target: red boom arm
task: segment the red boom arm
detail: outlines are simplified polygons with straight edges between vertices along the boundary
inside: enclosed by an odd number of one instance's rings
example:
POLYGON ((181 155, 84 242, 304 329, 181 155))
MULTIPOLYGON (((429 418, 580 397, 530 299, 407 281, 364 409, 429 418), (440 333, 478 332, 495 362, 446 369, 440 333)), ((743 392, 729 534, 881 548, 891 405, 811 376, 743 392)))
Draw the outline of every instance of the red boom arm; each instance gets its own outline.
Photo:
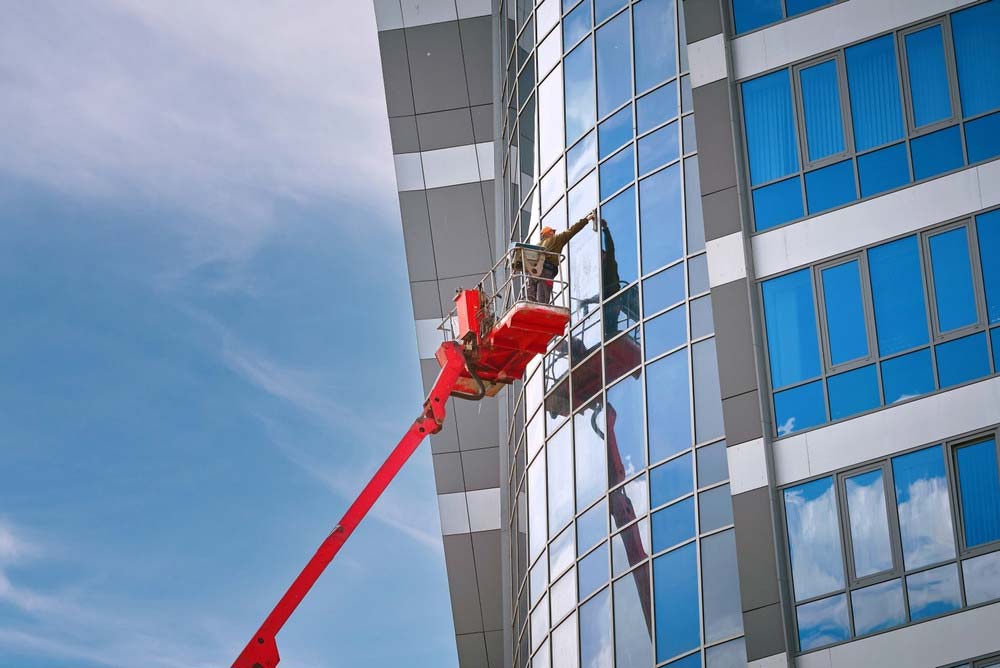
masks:
POLYGON ((444 342, 437 354, 442 369, 424 404, 424 410, 359 495, 276 605, 233 664, 233 668, 274 668, 280 661, 276 643, 277 634, 343 545, 408 459, 427 435, 440 431, 445 415, 445 405, 460 376, 466 369, 466 363, 461 346, 457 341, 444 342))

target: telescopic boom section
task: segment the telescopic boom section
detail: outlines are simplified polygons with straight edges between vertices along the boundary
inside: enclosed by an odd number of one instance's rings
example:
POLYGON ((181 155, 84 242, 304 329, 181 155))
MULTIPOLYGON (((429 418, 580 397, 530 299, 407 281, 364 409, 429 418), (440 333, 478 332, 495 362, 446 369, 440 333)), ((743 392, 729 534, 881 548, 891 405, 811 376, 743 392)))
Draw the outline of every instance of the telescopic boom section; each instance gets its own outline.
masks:
POLYGON ((329 534, 251 639, 234 663, 232 668, 274 668, 280 661, 276 643, 277 634, 352 533, 405 463, 427 435, 440 431, 444 420, 446 403, 460 376, 466 372, 466 359, 459 342, 450 341, 442 344, 438 352, 438 358, 442 368, 424 404, 424 411, 416 420, 338 523, 329 534))

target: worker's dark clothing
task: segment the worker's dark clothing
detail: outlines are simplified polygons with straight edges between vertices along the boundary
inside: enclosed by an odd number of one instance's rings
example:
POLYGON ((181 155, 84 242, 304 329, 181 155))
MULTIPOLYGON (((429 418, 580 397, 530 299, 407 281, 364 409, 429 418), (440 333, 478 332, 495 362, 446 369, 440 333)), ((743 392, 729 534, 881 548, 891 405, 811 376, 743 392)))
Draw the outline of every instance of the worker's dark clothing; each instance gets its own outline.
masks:
MULTIPOLYGON (((550 303, 553 285, 551 280, 558 274, 558 265, 555 260, 546 258, 539 278, 530 278, 527 287, 527 300, 543 303, 550 303)), ((559 254, 573 237, 590 221, 585 217, 566 230, 562 232, 541 240, 539 245, 544 248, 546 252, 559 254)))
MULTIPOLYGON (((602 265, 603 283, 602 288, 603 298, 606 299, 617 292, 620 287, 620 277, 613 238, 607 225, 602 219, 602 265)), ((613 337, 618 331, 620 314, 622 306, 622 296, 605 303, 604 311, 604 323, 605 339, 613 337)))

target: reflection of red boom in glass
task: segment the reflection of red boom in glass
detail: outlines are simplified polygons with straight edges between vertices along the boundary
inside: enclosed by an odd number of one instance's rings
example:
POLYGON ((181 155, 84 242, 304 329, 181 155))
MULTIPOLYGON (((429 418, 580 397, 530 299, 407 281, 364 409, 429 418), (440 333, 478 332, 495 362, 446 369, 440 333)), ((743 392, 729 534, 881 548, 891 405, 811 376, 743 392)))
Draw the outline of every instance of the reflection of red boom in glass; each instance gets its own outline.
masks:
MULTIPOLYGON (((619 534, 626 551, 626 555, 630 566, 634 566, 648 557, 642 542, 642 538, 633 505, 623 486, 610 493, 609 499, 610 511, 617 527, 631 525, 619 534)), ((608 462, 609 481, 613 486, 624 479, 626 474, 618 446, 615 430, 617 415, 613 406, 609 403, 606 408, 607 431, 606 435, 608 462)), ((651 619, 649 565, 634 570, 633 574, 648 631, 651 635, 651 619)))

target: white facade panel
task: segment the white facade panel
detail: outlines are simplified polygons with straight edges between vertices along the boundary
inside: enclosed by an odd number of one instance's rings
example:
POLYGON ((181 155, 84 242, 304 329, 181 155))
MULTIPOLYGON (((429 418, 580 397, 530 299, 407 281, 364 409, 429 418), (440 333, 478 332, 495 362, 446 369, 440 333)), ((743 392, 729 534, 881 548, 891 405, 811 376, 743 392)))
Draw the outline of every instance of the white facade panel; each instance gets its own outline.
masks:
POLYGON ((688 45, 688 53, 692 87, 697 87, 723 79, 728 76, 728 70, 726 58, 724 35, 721 33, 688 45))
POLYGON ((706 242, 707 257, 710 287, 715 287, 747 277, 743 232, 739 232, 706 242))
POLYGON ((459 146, 421 152, 426 188, 430 189, 466 183, 477 182, 481 180, 476 145, 470 144, 459 146))
POLYGON ((441 524, 442 535, 450 535, 468 533, 470 529, 469 516, 464 492, 438 495, 438 501, 441 524))
POLYGON ((501 524, 500 499, 500 488, 490 488, 466 492, 470 527, 471 532, 494 530, 500 529, 501 524))
POLYGON ((420 153, 413 153, 397 154, 393 156, 397 185, 398 192, 420 190, 424 189, 424 181, 420 153))
POLYGON ((768 473, 763 439, 756 439, 751 441, 728 447, 727 456, 731 494, 734 495, 768 485, 768 473))
POLYGON ((405 28, 458 19, 455 0, 401 0, 402 13, 405 28))

